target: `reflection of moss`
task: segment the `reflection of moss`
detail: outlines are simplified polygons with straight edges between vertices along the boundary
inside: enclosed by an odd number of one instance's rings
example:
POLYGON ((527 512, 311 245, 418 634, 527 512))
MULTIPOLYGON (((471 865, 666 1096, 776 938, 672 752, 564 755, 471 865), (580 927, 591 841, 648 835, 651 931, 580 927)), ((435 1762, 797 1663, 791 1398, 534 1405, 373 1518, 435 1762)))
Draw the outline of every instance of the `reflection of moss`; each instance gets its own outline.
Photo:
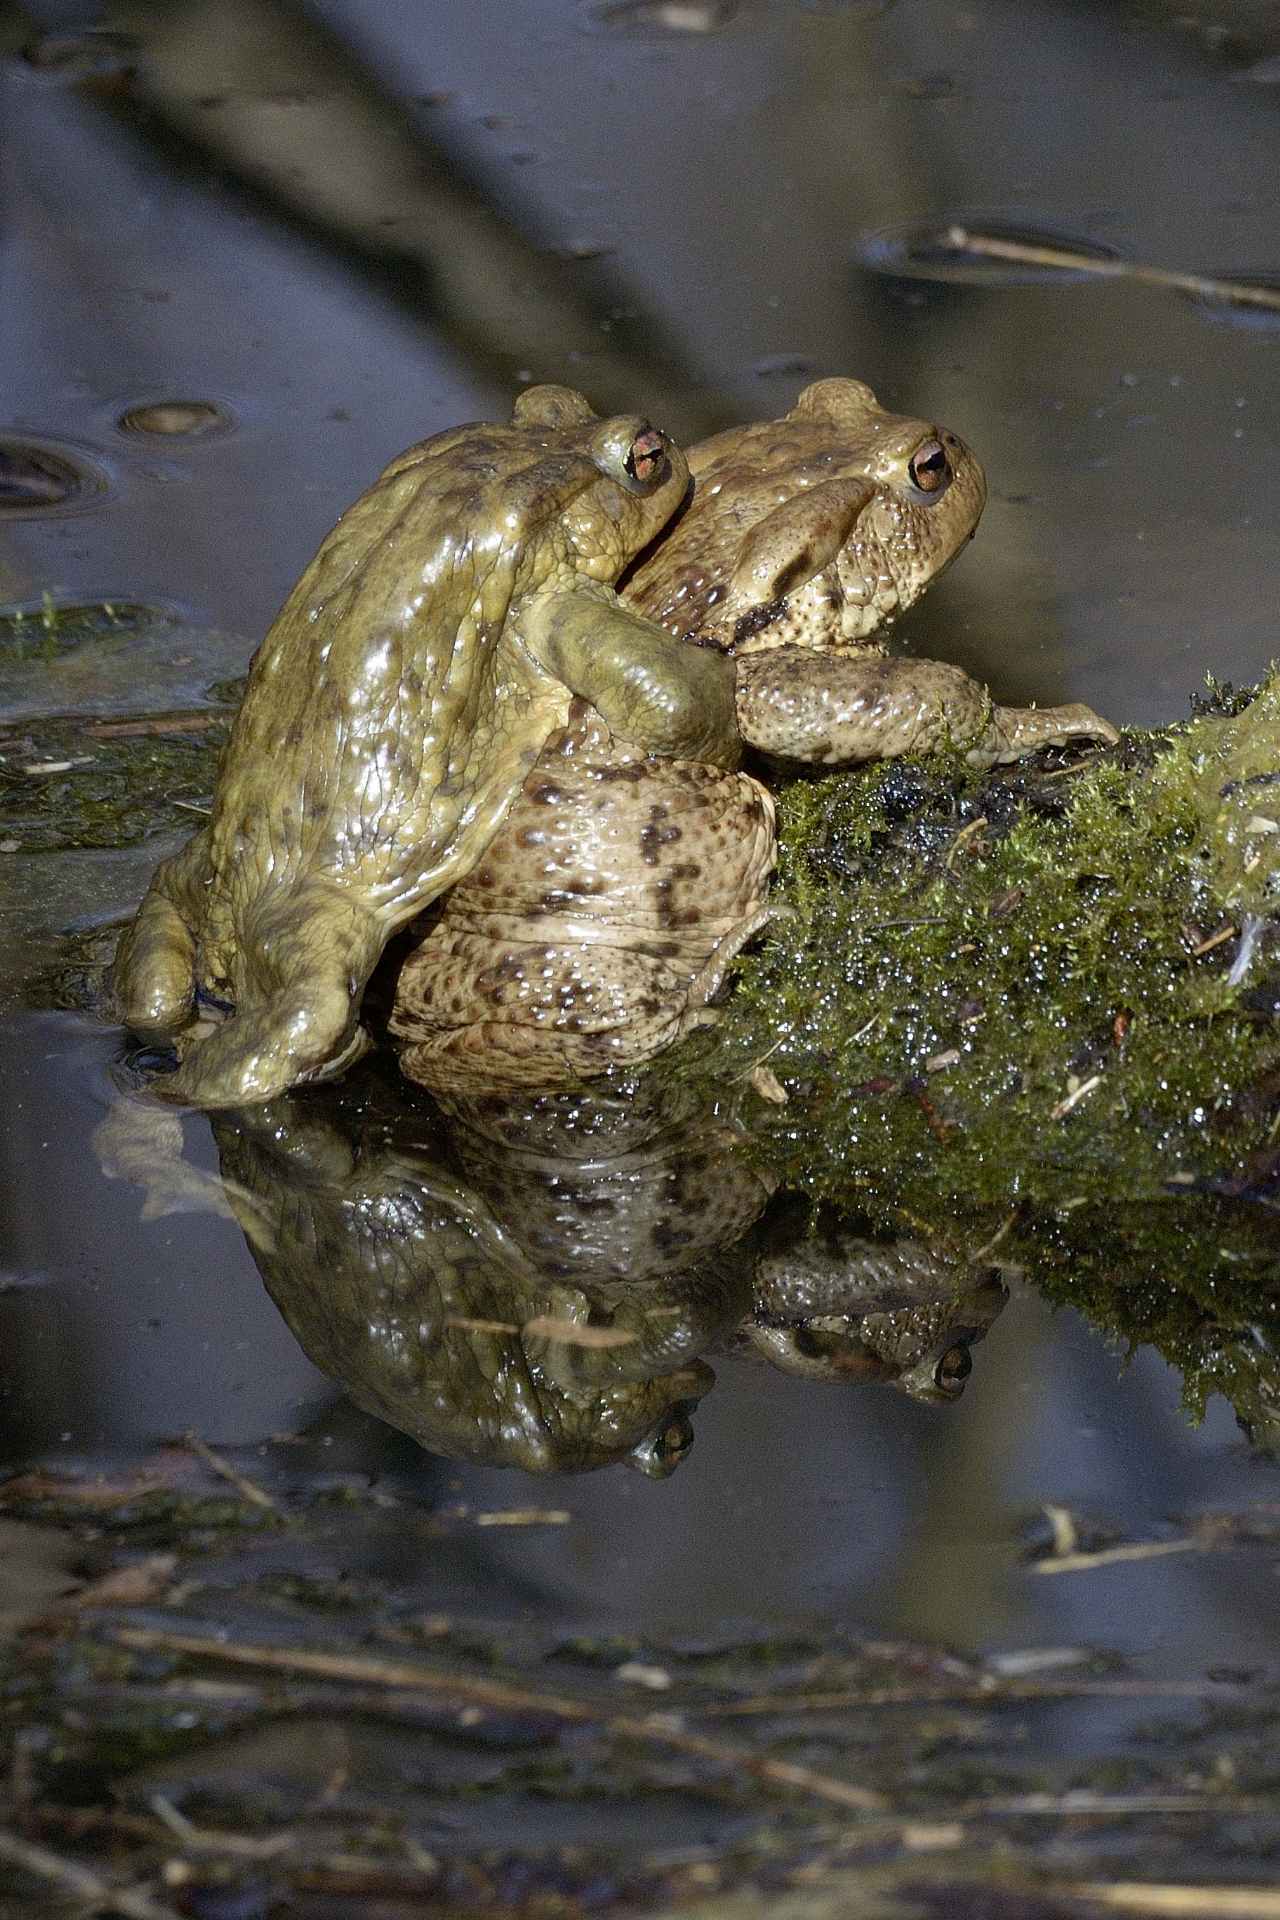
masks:
POLYGON ((21 1481, 4 1483, 4 1511, 29 1520, 74 1529, 84 1525, 91 1511, 95 1533, 127 1543, 135 1550, 162 1550, 205 1551, 217 1543, 213 1536, 231 1533, 273 1531, 284 1524, 278 1514, 230 1494, 182 1494, 159 1488, 142 1489, 136 1497, 106 1508, 88 1509, 72 1492, 61 1498, 56 1482, 28 1488, 21 1481))
POLYGON ((1280 786, 1262 778, 1280 764, 1280 680, 1238 719, 1213 712, 1170 734, 1139 739, 1074 771, 1029 768, 981 776, 961 767, 898 765, 792 786, 783 799, 780 913, 762 950, 747 960, 712 1053, 715 1076, 744 1073, 763 1052, 792 1097, 763 1116, 768 1156, 790 1184, 862 1212, 887 1231, 917 1225, 971 1253, 1003 1229, 999 1257, 1024 1263, 1037 1282, 1127 1340, 1152 1340, 1184 1370, 1192 1406, 1219 1387, 1255 1422, 1280 1417, 1266 1402, 1277 1331, 1275 1208, 1280 1191, 1280 927, 1263 921, 1245 978, 1233 984, 1241 905, 1264 912, 1277 863, 1267 810, 1280 811, 1280 786), (1234 806, 1239 780, 1250 782, 1247 812, 1234 806))
POLYGON ((171 616, 159 609, 126 601, 105 601, 60 603, 46 590, 39 603, 0 609, 0 660, 38 659, 48 662, 93 641, 111 639, 171 620, 171 616))
POLYGON ((134 843, 157 831, 199 827, 212 789, 218 751, 226 735, 226 714, 212 710, 205 725, 193 721, 193 731, 97 736, 72 721, 33 721, 0 742, 0 838, 19 840, 22 853, 69 847, 120 847, 134 843), (73 762, 65 772, 29 773, 25 768, 73 762))

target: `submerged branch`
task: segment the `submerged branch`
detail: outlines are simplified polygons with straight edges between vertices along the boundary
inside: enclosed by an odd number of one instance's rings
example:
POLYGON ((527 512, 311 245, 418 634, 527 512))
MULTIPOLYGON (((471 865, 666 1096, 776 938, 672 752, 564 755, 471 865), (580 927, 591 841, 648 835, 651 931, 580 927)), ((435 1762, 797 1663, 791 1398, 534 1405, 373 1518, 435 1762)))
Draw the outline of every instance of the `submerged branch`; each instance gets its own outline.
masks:
POLYGON ((878 1812, 887 1808, 882 1794, 817 1772, 809 1768, 769 1758, 685 1730, 665 1715, 616 1715, 588 1702, 471 1676, 439 1672, 416 1664, 297 1648, 241 1644, 199 1636, 128 1627, 112 1629, 107 1638, 134 1651, 171 1653, 292 1675, 317 1677, 413 1693, 443 1696, 502 1711, 534 1714, 578 1725, 596 1726, 615 1737, 637 1740, 707 1762, 730 1774, 746 1775, 772 1786, 787 1788, 851 1811, 878 1812))

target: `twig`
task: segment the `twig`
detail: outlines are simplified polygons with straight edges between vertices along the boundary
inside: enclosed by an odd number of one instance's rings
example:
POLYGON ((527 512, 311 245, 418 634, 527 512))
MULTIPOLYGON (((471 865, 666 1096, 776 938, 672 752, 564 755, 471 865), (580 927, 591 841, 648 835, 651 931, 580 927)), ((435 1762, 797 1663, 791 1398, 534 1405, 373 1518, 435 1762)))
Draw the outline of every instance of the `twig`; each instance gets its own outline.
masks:
POLYGON ((1130 1883, 1081 1883, 1068 1887, 1048 1888, 1048 1892, 1093 1902, 1113 1910, 1164 1916, 1185 1916, 1187 1920, 1280 1920, 1280 1891, 1274 1888, 1130 1883))
POLYGON ((887 1800, 875 1791, 685 1731, 667 1715, 615 1715, 585 1701, 518 1688, 476 1676, 442 1673, 417 1665, 362 1656, 330 1654, 311 1649, 241 1644, 144 1628, 122 1627, 108 1632, 110 1642, 139 1651, 168 1652, 256 1669, 333 1679, 362 1685, 445 1696, 501 1711, 539 1714, 577 1725, 595 1725, 617 1737, 633 1739, 703 1760, 729 1773, 742 1773, 773 1786, 787 1787, 843 1808, 866 1812, 887 1811, 887 1800))
POLYGON ((62 1887, 83 1902, 89 1912, 106 1912, 126 1916, 126 1920, 181 1920, 174 1909, 135 1889, 116 1887, 77 1863, 65 1860, 44 1848, 32 1844, 0 1829, 0 1857, 45 1882, 62 1887))
POLYGON ((1152 1680, 1029 1682, 1003 1682, 993 1679, 939 1686, 893 1686, 857 1689, 837 1689, 799 1694, 763 1694, 727 1702, 700 1704, 689 1711, 700 1717, 723 1718, 770 1716, 946 1704, 1021 1704, 1078 1699, 1141 1699, 1200 1700, 1236 1697, 1245 1690, 1220 1682, 1171 1682, 1152 1680))
POLYGON ((1094 1074, 1082 1082, 1052 1108, 1048 1116, 1050 1120, 1058 1120, 1066 1116, 1082 1100, 1101 1083, 1102 1074, 1094 1074))
POLYGON ((1037 776, 1041 784, 1045 784, 1067 778, 1087 769, 1100 758, 1101 749, 1094 749, 1077 757, 1068 765, 1057 768, 1037 776))
POLYGON ((243 1475, 193 1431, 189 1430, 182 1435, 182 1443, 216 1474, 234 1487, 247 1502, 282 1516, 278 1503, 263 1489, 243 1475))
POLYGON ((1111 257, 1100 257, 1068 248, 1027 244, 974 233, 959 225, 947 230, 946 243, 951 249, 1019 264, 1058 268, 1103 278, 1131 280, 1227 304, 1249 305, 1280 312, 1280 289, 1254 286, 1238 281, 1181 272, 1111 257))
MULTIPOLYGON (((730 1076, 730 1084, 737 1084, 749 1079, 756 1070, 784 1045, 790 1036, 784 1032, 764 1053, 756 1057, 750 1065, 737 1074, 730 1076)), ((855 1040, 860 1036, 854 1035, 855 1040)))
POLYGON ((1151 1559, 1185 1551, 1204 1551, 1206 1543, 1202 1539, 1185 1539, 1120 1545, 1091 1552, 1085 1551, 1056 1554, 1032 1563, 1028 1571, 1042 1575, 1092 1570, 1101 1566, 1151 1559))
POLYGON ((1013 1208, 988 1241, 980 1248, 968 1256, 968 1264, 975 1266, 983 1264, 1006 1236, 1019 1217, 1019 1208, 1013 1208))
POLYGON ((296 1846, 296 1836, 286 1831, 258 1838, 217 1829, 202 1828, 195 1825, 165 1796, 156 1793, 148 1801, 158 1820, 191 1851, 254 1859, 269 1859, 291 1850, 296 1846))
POLYGON ((203 709, 113 721, 107 720, 92 721, 84 725, 83 732, 92 738, 101 739, 202 732, 214 725, 227 719, 230 710, 223 708, 203 709))
POLYGON ((543 1313, 524 1322, 520 1332, 560 1344, 595 1350, 611 1349, 637 1343, 639 1335, 629 1329, 576 1323, 543 1313))
POLYGON ((874 923, 869 923, 861 930, 865 935, 887 930, 906 929, 930 926, 940 926, 946 924, 943 916, 894 918, 874 923))
POLYGON ((1151 1814, 1240 1815, 1280 1818, 1280 1807, 1273 1797, 1214 1793, 1184 1794, 1159 1792, 1107 1795, 1084 1790, 1061 1794, 1035 1793, 973 1803, 970 1807, 955 1810, 958 1818, 988 1815, 1020 1817, 1042 1815, 1058 1818, 1074 1816, 1124 1818, 1151 1814))
POLYGON ((534 1317, 522 1324, 460 1315, 447 1315, 443 1322, 445 1326, 463 1331, 512 1336, 527 1334, 560 1344, 589 1349, 609 1349, 635 1344, 639 1337, 635 1332, 620 1328, 590 1326, 543 1314, 534 1317))
POLYGON ((1042 1508, 1052 1530, 1052 1555, 1056 1558, 1067 1557, 1080 1551, 1080 1538, 1074 1515, 1068 1507, 1054 1503, 1048 1503, 1042 1508))
POLYGON ((954 837, 944 863, 945 869, 949 872, 954 872, 954 860, 959 851, 973 838, 978 835, 989 823, 987 816, 983 815, 967 823, 954 837))
POLYGON ((1236 936, 1238 930, 1233 922, 1228 922, 1212 935, 1201 941, 1191 949, 1191 957, 1200 957, 1212 951, 1228 940, 1236 936))
POLYGON ((474 1514, 474 1525, 480 1528, 497 1527, 515 1527, 570 1524, 572 1516, 568 1510, 549 1508, 522 1509, 481 1511, 474 1514))

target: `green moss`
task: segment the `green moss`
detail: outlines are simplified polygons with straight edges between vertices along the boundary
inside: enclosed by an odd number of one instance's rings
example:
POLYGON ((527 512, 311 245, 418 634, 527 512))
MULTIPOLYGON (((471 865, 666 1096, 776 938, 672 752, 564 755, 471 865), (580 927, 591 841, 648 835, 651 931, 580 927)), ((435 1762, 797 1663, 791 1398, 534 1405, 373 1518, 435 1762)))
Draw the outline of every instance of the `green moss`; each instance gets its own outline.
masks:
POLYGON ((1167 759, 1167 777, 1173 782, 1190 785, 1198 810, 1208 826, 1221 897, 1228 906, 1259 913, 1280 908, 1280 678, 1274 677, 1244 710, 1195 727, 1167 759))
POLYGON ((226 714, 211 709, 206 722, 192 721, 192 731, 98 735, 73 720, 31 722, 0 740, 0 840, 19 842, 16 854, 79 847, 116 848, 133 844, 156 832, 197 828, 207 812, 219 750, 226 736, 226 714))
POLYGON ((1235 717, 1216 710, 1162 736, 1142 736, 1075 769, 1040 764, 982 776, 954 766, 899 764, 792 786, 782 799, 779 910, 765 944, 742 965, 738 991, 694 1072, 743 1079, 764 1053, 790 1098, 762 1114, 762 1151, 787 1183, 891 1232, 912 1228, 969 1257, 996 1239, 1000 1256, 1125 1341, 1152 1340, 1184 1370, 1193 1409, 1216 1387, 1258 1426, 1280 1417, 1272 1351, 1278 1349, 1275 1218, 1280 1181, 1280 931, 1269 919, 1280 839, 1261 823, 1265 803, 1280 815, 1280 681, 1235 717), (1246 928, 1248 968, 1233 974, 1246 928))

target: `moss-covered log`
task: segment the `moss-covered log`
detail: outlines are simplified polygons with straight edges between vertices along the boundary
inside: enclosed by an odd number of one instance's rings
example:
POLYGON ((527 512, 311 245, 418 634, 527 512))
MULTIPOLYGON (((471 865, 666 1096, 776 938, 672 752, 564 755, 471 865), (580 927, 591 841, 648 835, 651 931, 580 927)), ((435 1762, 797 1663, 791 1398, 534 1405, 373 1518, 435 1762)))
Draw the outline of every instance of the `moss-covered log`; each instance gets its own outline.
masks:
POLYGON ((760 1146, 785 1181, 888 1232, 923 1231, 958 1255, 986 1249, 1126 1342, 1151 1341, 1183 1371, 1191 1410, 1220 1389, 1255 1434, 1280 1435, 1280 677, 1247 701, 1217 687, 1192 722, 1074 762, 975 774, 958 762, 901 763, 791 786, 784 797, 777 911, 766 942, 743 963, 736 994, 710 1044, 676 1069, 742 1079, 762 1057, 788 1097, 762 1116, 760 1146))

